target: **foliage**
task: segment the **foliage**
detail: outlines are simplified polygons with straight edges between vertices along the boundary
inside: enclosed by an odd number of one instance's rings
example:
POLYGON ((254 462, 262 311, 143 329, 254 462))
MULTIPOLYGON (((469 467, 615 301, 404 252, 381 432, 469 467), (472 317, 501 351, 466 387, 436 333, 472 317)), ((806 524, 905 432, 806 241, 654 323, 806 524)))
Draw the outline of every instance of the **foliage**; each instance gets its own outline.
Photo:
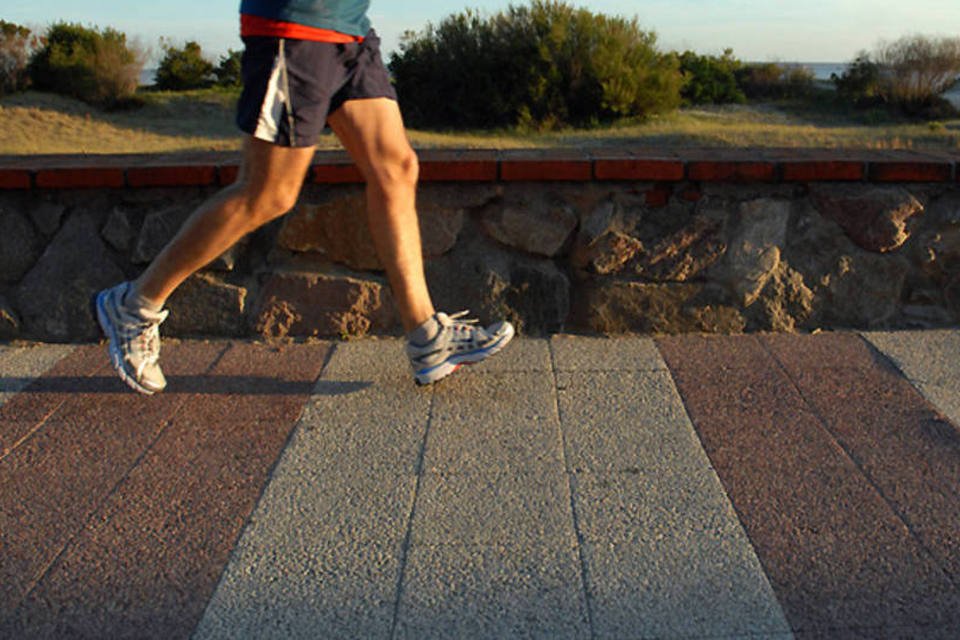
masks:
POLYGON ((735 73, 738 84, 749 99, 759 100, 801 98, 809 96, 814 91, 814 73, 806 67, 771 63, 754 63, 741 66, 735 73))
POLYGON ((216 78, 216 85, 223 87, 239 87, 242 83, 241 69, 242 51, 228 50, 227 54, 221 57, 216 67, 213 72, 216 78))
POLYGON ((403 37, 399 53, 392 54, 390 65, 407 119, 419 126, 481 127, 519 125, 544 129, 606 121, 629 116, 640 117, 677 108, 682 80, 676 58, 658 53, 655 33, 641 30, 636 19, 603 16, 553 0, 534 0, 527 6, 513 7, 485 19, 473 11, 452 15, 418 33, 408 32, 403 37))
POLYGON ((881 75, 879 65, 871 60, 870 55, 866 52, 860 52, 855 60, 847 66, 841 75, 831 74, 831 79, 836 89, 838 99, 860 108, 865 108, 878 106, 884 102, 880 85, 881 75))
POLYGON ((189 41, 181 49, 167 42, 162 43, 165 54, 158 66, 156 74, 155 85, 156 89, 178 91, 203 88, 211 85, 214 74, 214 65, 203 56, 202 48, 196 41, 189 41))
POLYGON ((840 101, 862 109, 883 107, 903 115, 929 118, 956 117, 956 109, 941 96, 960 79, 960 38, 932 38, 920 35, 911 35, 892 42, 881 42, 872 54, 862 50, 839 77, 834 73, 832 77, 840 101))
POLYGON ((733 49, 726 49, 721 56, 699 55, 691 51, 686 51, 679 55, 680 69, 684 76, 684 84, 681 93, 685 103, 694 105, 713 104, 742 103, 746 102, 746 96, 737 83, 736 74, 743 64, 733 56, 733 49))
POLYGON ((46 35, 43 45, 33 55, 28 65, 28 72, 33 85, 38 89, 75 97, 90 103, 109 107, 116 106, 130 100, 137 88, 144 61, 144 54, 138 47, 128 44, 125 34, 111 28, 101 30, 95 27, 84 27, 78 24, 60 22, 51 26, 46 35))
POLYGON ((887 102, 897 106, 909 115, 924 114, 941 107, 940 96, 960 79, 960 37, 932 38, 920 35, 904 36, 897 41, 881 43, 876 52, 876 61, 881 70, 880 93, 887 102))
POLYGON ((30 29, 16 24, 0 20, 0 96, 25 89, 29 84, 26 70, 31 52, 39 45, 39 39, 33 35, 30 29))

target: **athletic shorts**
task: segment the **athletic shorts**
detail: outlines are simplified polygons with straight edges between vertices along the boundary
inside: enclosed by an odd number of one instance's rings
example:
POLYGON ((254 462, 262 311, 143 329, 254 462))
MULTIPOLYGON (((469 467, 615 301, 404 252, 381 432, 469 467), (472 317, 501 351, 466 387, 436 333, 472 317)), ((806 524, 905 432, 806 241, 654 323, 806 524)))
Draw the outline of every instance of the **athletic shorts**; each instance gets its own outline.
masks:
POLYGON ((348 100, 386 97, 396 101, 396 94, 380 55, 380 39, 371 29, 361 43, 338 44, 262 36, 244 37, 245 49, 242 58, 243 90, 238 105, 237 124, 241 130, 259 139, 283 146, 302 147, 314 146, 324 128, 328 117, 348 100))

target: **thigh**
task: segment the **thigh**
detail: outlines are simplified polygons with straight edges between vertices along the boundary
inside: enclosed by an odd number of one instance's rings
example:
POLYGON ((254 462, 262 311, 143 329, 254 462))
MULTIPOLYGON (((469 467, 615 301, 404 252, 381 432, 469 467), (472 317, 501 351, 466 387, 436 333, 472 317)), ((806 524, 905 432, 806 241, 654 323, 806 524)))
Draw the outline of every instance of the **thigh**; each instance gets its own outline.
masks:
POLYGON ((366 178, 376 174, 379 168, 394 163, 403 163, 415 156, 409 142, 397 102, 390 98, 352 99, 346 102, 328 118, 328 123, 366 178))
POLYGON ((243 161, 236 184, 252 199, 264 197, 275 199, 295 200, 301 189, 315 153, 314 147, 285 147, 260 140, 249 135, 245 140, 243 154, 243 161))

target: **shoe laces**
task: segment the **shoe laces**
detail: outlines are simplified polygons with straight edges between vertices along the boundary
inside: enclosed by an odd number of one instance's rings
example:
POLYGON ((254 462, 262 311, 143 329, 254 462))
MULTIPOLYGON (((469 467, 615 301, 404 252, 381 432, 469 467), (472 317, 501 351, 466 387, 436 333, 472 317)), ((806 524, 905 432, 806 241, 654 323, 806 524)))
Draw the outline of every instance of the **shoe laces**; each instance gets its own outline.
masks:
POLYGON ((155 364, 159 361, 160 347, 159 325, 167 316, 167 311, 155 320, 150 320, 138 318, 127 326, 129 330, 127 336, 131 347, 131 351, 141 358, 143 363, 150 364, 155 364))
POLYGON ((457 334, 463 333, 467 333, 472 336, 480 331, 475 325, 479 323, 479 320, 475 318, 467 318, 466 316, 470 313, 468 309, 447 315, 451 322, 446 326, 457 334))

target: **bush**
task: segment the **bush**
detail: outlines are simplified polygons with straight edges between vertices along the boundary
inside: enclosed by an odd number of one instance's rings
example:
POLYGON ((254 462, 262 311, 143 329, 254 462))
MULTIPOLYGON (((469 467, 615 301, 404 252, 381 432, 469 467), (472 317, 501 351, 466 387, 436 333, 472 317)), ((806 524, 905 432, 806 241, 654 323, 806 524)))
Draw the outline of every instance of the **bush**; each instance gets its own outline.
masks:
POLYGON ((907 114, 913 115, 942 109, 941 95, 955 83, 960 75, 960 38, 939 38, 935 39, 920 35, 905 37, 890 43, 881 43, 876 52, 876 61, 880 69, 879 92, 887 102, 898 107, 907 114))
POLYGON ((684 77, 684 84, 681 94, 686 104, 711 104, 744 103, 747 98, 737 83, 736 73, 741 67, 740 61, 733 57, 733 49, 726 49, 722 56, 713 56, 699 55, 691 51, 686 51, 679 56, 679 65, 684 77))
POLYGON ((12 23, 0 20, 0 96, 21 90, 27 87, 29 79, 26 71, 29 58, 32 51, 38 46, 39 42, 28 28, 12 23))
POLYGON ((239 87, 242 83, 241 67, 242 51, 228 50, 227 54, 221 57, 217 66, 214 70, 217 85, 223 87, 239 87))
POLYGON ((390 64, 406 119, 419 126, 481 127, 518 125, 545 128, 587 124, 629 116, 642 116, 679 107, 682 78, 675 56, 664 56, 656 50, 656 34, 641 30, 636 20, 606 17, 556 1, 534 0, 529 6, 514 7, 485 19, 472 10, 445 18, 437 27, 430 25, 421 33, 405 33, 398 53, 392 55, 390 64))
POLYGON ((814 89, 814 73, 806 67, 798 66, 788 66, 775 63, 756 63, 743 66, 736 71, 738 84, 749 99, 757 99, 761 100, 803 98, 812 94, 814 89))
POLYGON ((178 91, 208 87, 212 84, 214 75, 214 65, 204 57, 200 44, 190 40, 183 48, 178 48, 168 43, 162 43, 165 53, 158 66, 155 83, 156 89, 178 91))
POLYGON ((869 108, 878 106, 884 103, 880 84, 881 78, 879 65, 871 60, 869 53, 861 52, 853 62, 848 65, 841 75, 831 74, 831 79, 836 89, 838 100, 852 104, 859 108, 869 108))
POLYGON ((28 72, 34 86, 38 89, 72 96, 93 104, 104 106, 114 106, 127 102, 136 91, 145 56, 138 48, 128 45, 125 34, 110 28, 101 31, 97 27, 87 28, 77 24, 57 23, 50 27, 46 35, 44 44, 33 55, 28 66, 28 72))

